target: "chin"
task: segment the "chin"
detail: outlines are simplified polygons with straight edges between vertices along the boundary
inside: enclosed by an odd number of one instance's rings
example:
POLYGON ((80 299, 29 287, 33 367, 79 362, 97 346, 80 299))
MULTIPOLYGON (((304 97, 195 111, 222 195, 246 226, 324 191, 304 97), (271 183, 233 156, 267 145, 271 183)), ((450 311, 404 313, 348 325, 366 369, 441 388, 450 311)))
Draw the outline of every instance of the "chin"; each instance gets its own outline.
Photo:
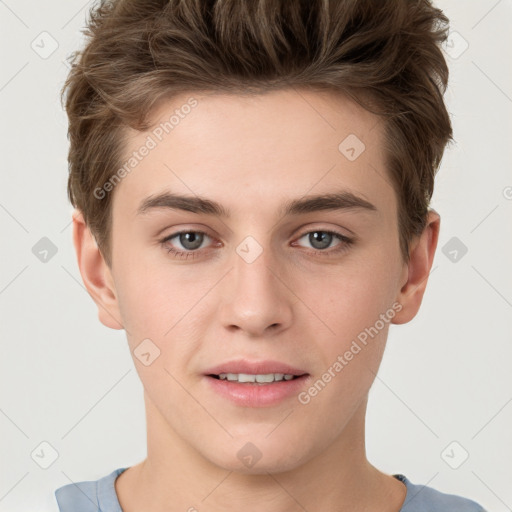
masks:
POLYGON ((241 474, 256 475, 271 473, 280 473, 290 471, 298 467, 308 458, 304 450, 304 445, 300 446, 300 452, 294 447, 294 443, 281 439, 271 442, 263 437, 254 436, 251 438, 247 437, 240 439, 233 440, 227 448, 204 455, 215 465, 225 470, 241 474))
POLYGON ((250 467, 241 462, 237 459, 233 459, 229 461, 224 461, 224 463, 219 465, 222 469, 240 474, 249 475, 258 475, 277 474, 291 471, 300 466, 300 462, 291 457, 286 460, 276 460, 273 458, 270 460, 262 458, 250 467))

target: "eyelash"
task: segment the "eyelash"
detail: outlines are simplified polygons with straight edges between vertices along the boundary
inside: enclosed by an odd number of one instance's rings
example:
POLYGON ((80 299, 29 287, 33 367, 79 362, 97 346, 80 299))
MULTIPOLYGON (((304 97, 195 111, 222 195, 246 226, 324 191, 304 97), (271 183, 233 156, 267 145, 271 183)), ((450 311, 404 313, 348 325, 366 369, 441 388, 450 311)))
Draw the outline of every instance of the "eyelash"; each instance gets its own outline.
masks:
MULTIPOLYGON (((315 255, 319 255, 323 257, 335 256, 347 250, 354 241, 346 236, 333 230, 314 229, 303 233, 297 238, 300 239, 306 235, 317 232, 325 233, 334 236, 339 239, 341 243, 335 246, 335 248, 331 250, 326 249, 324 250, 312 249, 308 251, 315 255)), ((190 256, 193 260, 201 250, 187 251, 182 251, 166 245, 170 240, 182 234, 188 233, 201 234, 211 238, 208 234, 202 231, 190 230, 184 230, 171 234, 160 241, 161 245, 166 249, 168 254, 172 254, 176 258, 188 259, 190 256)))

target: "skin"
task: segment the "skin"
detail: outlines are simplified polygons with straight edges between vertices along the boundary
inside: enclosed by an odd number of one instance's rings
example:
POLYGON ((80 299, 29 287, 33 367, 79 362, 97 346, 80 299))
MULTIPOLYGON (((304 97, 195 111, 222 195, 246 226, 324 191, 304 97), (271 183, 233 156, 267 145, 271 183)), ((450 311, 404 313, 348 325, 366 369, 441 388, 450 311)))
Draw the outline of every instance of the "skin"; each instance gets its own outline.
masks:
MULTIPOLYGON (((383 354, 390 324, 410 322, 420 307, 437 245, 440 217, 431 209, 424 232, 411 242, 409 264, 402 261, 399 246, 396 197, 383 163, 383 126, 379 119, 340 94, 289 89, 256 96, 193 94, 199 104, 115 187, 112 208, 112 266, 107 266, 79 211, 74 214, 74 240, 81 276, 98 309, 100 322, 113 329, 125 328, 131 353, 149 337, 161 353, 148 367, 132 357, 144 388, 148 448, 147 459, 125 471, 114 484, 123 511, 209 511, 252 510, 399 511, 405 497, 405 485, 373 467, 365 457, 364 426, 368 394, 383 354), (252 408, 235 405, 211 390, 201 373, 209 367, 241 356, 253 360, 279 360, 309 372, 305 391, 348 349, 358 334, 374 324, 395 302, 402 306, 391 321, 305 406, 295 396, 271 407, 252 408), (375 212, 362 209, 328 210, 283 217, 277 212, 286 200, 346 189, 375 205, 375 212), (231 211, 230 219, 164 208, 136 214, 143 199, 164 191, 210 198, 231 211), (208 233, 194 258, 177 258, 167 252, 170 246, 186 252, 178 237, 161 244, 162 239, 182 229, 208 233), (307 233, 331 229, 356 240, 337 253, 332 251, 345 244, 335 237, 327 248, 321 249, 307 233), (337 148, 349 134, 355 134, 367 147, 355 161, 349 161, 337 148), (250 234, 263 250, 250 265, 236 252, 237 246, 250 234), (236 453, 250 441, 263 455, 253 467, 246 467, 236 453)), ((191 94, 160 102, 153 118, 156 124, 168 118, 191 94)), ((128 132, 127 155, 144 143, 149 132, 128 132)))

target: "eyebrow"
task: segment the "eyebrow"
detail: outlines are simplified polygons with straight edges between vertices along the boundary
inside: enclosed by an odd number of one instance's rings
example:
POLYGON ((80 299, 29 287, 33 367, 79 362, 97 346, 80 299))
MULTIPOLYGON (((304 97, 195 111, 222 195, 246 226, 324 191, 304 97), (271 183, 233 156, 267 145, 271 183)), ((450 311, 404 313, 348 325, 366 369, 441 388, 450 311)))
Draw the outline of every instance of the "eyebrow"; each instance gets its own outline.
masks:
MULTIPOLYGON (((280 209, 279 215, 283 216, 305 214, 319 211, 346 210, 360 209, 364 211, 377 212, 377 208, 371 203, 349 191, 341 191, 339 192, 307 196, 285 202, 280 209)), ((142 201, 137 211, 138 216, 144 214, 151 210, 160 208, 182 210, 199 214, 211 215, 229 219, 231 216, 230 212, 219 203, 199 196, 186 196, 165 192, 160 194, 150 196, 142 201)))

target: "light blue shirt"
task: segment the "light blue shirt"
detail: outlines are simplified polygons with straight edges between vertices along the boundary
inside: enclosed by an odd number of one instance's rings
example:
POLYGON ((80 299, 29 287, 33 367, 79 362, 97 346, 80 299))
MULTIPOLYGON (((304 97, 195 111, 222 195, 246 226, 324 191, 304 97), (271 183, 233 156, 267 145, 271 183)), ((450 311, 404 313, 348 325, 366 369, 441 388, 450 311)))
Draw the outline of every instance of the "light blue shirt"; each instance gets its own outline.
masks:
MULTIPOLYGON (((123 512, 116 494, 114 483, 116 479, 126 468, 118 468, 108 475, 95 481, 86 481, 65 485, 57 489, 55 493, 60 512, 123 512)), ((455 495, 442 493, 432 488, 411 483, 404 475, 398 474, 393 476, 403 482, 406 486, 407 491, 406 498, 400 512, 487 512, 474 501, 455 495)))

